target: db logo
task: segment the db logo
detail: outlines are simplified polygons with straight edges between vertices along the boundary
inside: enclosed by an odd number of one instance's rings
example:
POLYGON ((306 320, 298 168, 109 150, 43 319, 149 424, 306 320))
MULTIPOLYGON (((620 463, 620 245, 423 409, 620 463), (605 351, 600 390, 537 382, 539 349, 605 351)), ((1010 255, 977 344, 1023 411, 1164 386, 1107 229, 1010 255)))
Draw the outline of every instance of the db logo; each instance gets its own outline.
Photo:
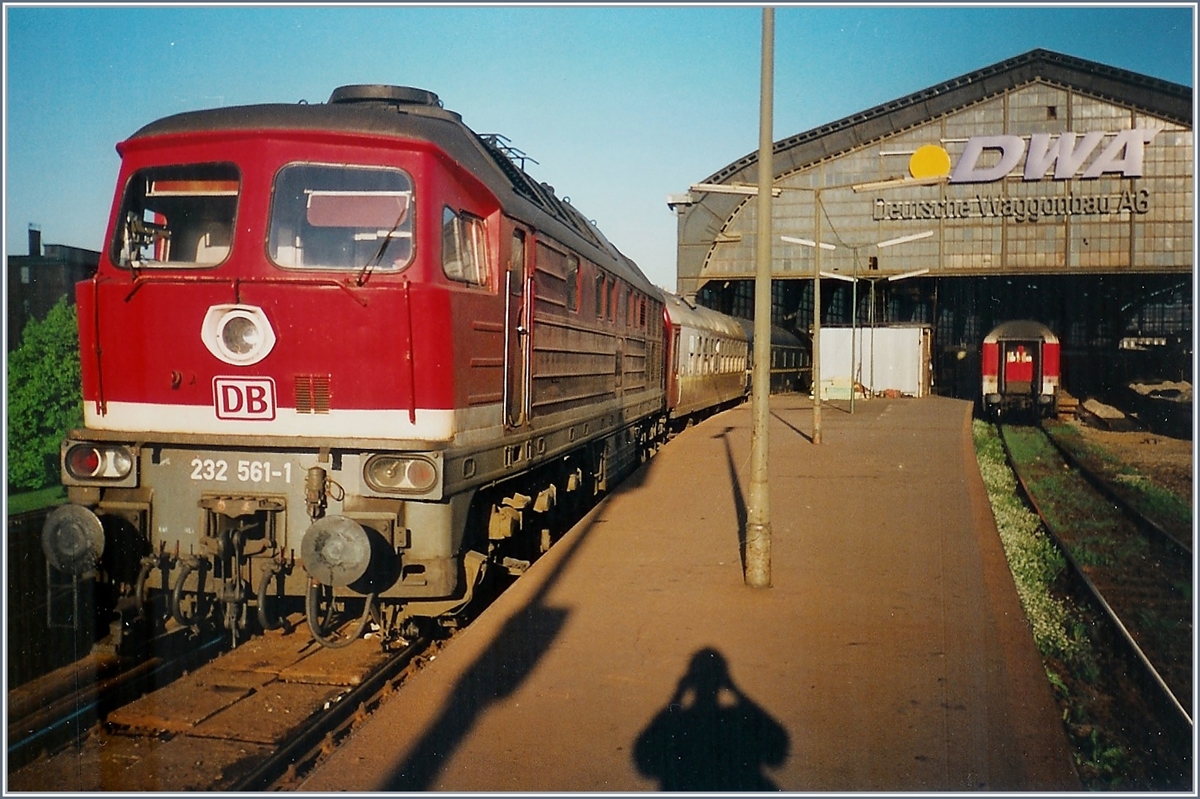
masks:
POLYGON ((214 394, 217 418, 224 420, 252 420, 269 421, 275 419, 275 398, 274 381, 270 378, 250 378, 214 377, 214 394))

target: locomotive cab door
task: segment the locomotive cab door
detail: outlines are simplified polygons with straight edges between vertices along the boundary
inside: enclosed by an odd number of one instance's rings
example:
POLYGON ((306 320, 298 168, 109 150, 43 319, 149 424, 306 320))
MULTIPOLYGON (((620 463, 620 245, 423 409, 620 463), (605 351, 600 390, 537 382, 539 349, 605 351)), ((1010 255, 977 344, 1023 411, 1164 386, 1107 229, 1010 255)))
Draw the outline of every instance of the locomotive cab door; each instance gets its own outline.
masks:
POLYGON ((504 360, 504 389, 505 423, 507 427, 514 428, 526 424, 528 417, 528 394, 530 343, 530 319, 528 275, 527 265, 528 251, 525 231, 514 228, 505 280, 506 328, 506 342, 504 360))
POLYGON ((1002 394, 1031 396, 1039 392, 1041 381, 1041 342, 1036 340, 1000 341, 1000 381, 999 389, 1002 394))

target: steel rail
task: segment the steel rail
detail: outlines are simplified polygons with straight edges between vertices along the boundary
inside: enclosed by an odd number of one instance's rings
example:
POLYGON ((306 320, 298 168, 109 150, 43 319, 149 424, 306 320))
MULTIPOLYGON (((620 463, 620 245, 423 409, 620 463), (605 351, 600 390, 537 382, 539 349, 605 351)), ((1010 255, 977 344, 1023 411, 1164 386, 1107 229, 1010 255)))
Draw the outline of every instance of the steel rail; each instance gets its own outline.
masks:
POLYGON ((1190 560, 1193 553, 1190 546, 1173 535, 1152 519, 1136 508, 1116 491, 1109 482, 1085 465, 1062 443, 1039 422, 1040 428, 1050 442, 1069 465, 1083 476, 1094 488, 1117 506, 1142 529, 1161 540, 1180 554, 1190 560))
POLYGON ((1166 721, 1180 733, 1186 733, 1184 740, 1191 742, 1194 726, 1193 719, 1163 679, 1159 672, 1140 647, 1118 615, 1084 571, 1047 519, 1046 515, 1028 488, 1009 447, 1002 425, 996 424, 997 431, 1009 465, 1025 499, 1038 516, 1048 534, 1070 565, 1073 578, 1085 588, 1087 593, 1109 623, 1129 660, 1136 665, 1138 670, 1153 689, 1154 699, 1166 721))
POLYGON ((37 707, 21 718, 9 719, 7 754, 10 769, 29 762, 42 745, 53 746, 78 723, 95 718, 141 695, 164 680, 171 680, 208 656, 214 648, 218 648, 226 641, 223 635, 200 642, 196 647, 181 647, 181 654, 166 657, 154 656, 130 662, 105 678, 84 684, 78 689, 49 700, 44 704, 29 702, 37 707))

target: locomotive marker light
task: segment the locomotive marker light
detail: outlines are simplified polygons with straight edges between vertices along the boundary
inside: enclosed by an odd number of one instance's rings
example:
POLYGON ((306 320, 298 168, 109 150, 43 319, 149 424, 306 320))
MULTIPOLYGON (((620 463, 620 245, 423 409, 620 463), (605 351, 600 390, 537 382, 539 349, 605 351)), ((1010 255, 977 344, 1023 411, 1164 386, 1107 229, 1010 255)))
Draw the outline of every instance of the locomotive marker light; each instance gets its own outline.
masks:
POLYGON ((370 458, 364 467, 364 478, 368 485, 376 491, 392 493, 409 493, 424 494, 436 487, 438 480, 438 469, 432 462, 422 457, 387 455, 375 455, 370 458))
POLYGON ((237 366, 248 366, 260 362, 271 352, 276 340, 273 330, 263 310, 255 306, 223 304, 210 307, 202 323, 201 338, 207 349, 216 357, 226 363, 237 366))
POLYGON ((99 445, 87 443, 64 444, 62 455, 62 462, 64 469, 64 485, 93 484, 124 485, 125 481, 133 475, 134 459, 128 448, 117 445, 99 445))

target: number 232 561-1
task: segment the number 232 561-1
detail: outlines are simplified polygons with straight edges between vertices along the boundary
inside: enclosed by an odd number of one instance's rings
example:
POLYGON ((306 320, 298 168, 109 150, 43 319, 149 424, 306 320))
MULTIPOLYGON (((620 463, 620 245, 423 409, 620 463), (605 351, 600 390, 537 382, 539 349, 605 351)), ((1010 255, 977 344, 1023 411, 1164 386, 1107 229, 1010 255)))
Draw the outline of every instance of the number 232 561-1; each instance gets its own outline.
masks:
MULTIPOLYGON (((238 460, 235 465, 234 474, 239 482, 268 483, 274 481, 291 482, 292 465, 289 461, 276 469, 270 461, 238 460)), ((190 476, 192 480, 201 481, 226 482, 231 479, 229 462, 222 459, 208 459, 194 458, 191 463, 192 470, 190 476)))

